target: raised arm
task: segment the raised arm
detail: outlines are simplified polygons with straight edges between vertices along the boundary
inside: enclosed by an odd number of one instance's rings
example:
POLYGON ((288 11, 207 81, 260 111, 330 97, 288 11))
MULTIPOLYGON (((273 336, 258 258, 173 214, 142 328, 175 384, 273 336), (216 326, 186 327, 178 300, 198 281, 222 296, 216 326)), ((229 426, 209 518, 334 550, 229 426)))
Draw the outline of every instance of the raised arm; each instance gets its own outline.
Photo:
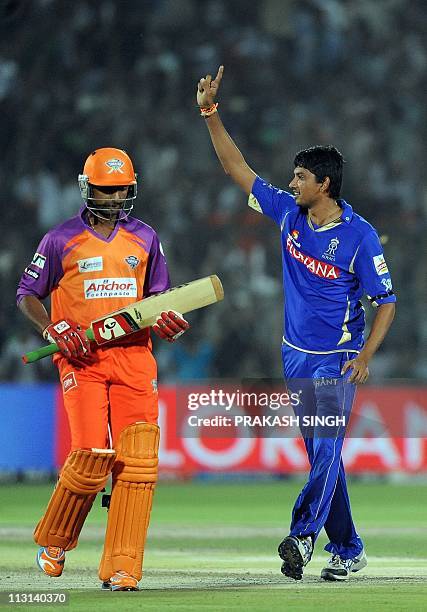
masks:
POLYGON ((249 167, 240 151, 235 144, 223 125, 216 108, 215 101, 219 88, 223 73, 224 67, 220 66, 214 81, 210 74, 200 80, 197 89, 197 102, 205 119, 215 151, 222 165, 224 170, 243 190, 248 196, 251 192, 253 184, 257 174, 249 167))

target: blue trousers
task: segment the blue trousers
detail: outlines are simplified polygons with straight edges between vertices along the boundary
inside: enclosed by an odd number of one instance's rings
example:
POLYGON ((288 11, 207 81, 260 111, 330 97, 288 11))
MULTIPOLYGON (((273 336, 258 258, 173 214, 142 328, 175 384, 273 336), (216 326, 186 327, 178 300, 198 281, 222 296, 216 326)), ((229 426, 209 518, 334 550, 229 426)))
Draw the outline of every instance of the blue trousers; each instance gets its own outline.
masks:
MULTIPOLYGON (((290 534, 296 536, 312 535, 315 541, 323 526, 330 540, 324 549, 333 554, 338 554, 344 559, 355 557, 363 550, 363 543, 356 531, 352 518, 344 468, 341 457, 341 452, 345 434, 345 427, 338 425, 325 427, 317 426, 300 427, 311 468, 308 480, 297 499, 293 508, 290 534)), ((350 371, 343 377, 340 372, 345 362, 353 357, 354 353, 335 353, 327 355, 310 354, 299 351, 283 344, 282 351, 284 374, 289 390, 300 392, 301 403, 294 411, 302 423, 302 416, 317 416, 344 417, 348 423, 355 393, 355 385, 347 382, 350 371)))

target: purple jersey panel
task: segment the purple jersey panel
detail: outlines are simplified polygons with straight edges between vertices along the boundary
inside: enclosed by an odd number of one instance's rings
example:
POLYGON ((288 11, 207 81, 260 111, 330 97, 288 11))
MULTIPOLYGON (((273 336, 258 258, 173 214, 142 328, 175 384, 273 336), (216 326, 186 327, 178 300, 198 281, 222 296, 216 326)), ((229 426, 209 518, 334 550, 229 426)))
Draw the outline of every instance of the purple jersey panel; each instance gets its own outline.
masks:
POLYGON ((64 248, 71 238, 77 235, 84 230, 85 226, 80 216, 76 216, 51 230, 43 237, 31 262, 25 269, 18 286, 17 295, 17 304, 25 295, 32 295, 42 299, 46 298, 58 284, 63 275, 62 260, 64 254, 64 248))

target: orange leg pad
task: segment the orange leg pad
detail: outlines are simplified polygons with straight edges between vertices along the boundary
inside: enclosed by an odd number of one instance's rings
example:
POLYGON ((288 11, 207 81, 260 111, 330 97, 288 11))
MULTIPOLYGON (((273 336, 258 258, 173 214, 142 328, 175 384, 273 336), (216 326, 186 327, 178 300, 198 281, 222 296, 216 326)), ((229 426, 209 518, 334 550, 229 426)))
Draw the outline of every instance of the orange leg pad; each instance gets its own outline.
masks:
POLYGON ((76 547, 81 529, 90 510, 97 493, 104 488, 113 467, 116 454, 114 450, 104 449, 95 449, 87 450, 79 449, 70 453, 61 471, 59 478, 44 515, 38 524, 34 532, 34 541, 41 546, 57 546, 69 551, 76 547))
POLYGON ((113 485, 110 503, 104 549, 99 569, 99 578, 105 582, 118 571, 125 571, 138 580, 142 578, 142 566, 144 549, 158 469, 159 427, 155 424, 140 422, 127 427, 121 432, 116 450, 117 456, 113 471, 113 485))

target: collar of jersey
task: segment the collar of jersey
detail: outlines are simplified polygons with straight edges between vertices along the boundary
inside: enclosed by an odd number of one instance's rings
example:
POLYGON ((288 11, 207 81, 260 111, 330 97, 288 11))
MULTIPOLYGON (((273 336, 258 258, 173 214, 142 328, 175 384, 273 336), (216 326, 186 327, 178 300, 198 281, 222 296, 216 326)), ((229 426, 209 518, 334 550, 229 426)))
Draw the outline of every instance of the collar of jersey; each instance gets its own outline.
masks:
MULTIPOLYGON (((85 210, 87 210, 86 205, 87 204, 83 204, 80 209, 79 211, 79 215, 86 226, 90 227, 90 225, 88 224, 84 214, 85 210)), ((119 223, 125 223, 129 222, 129 216, 125 217, 127 218, 121 219, 120 218, 119 223)))
POLYGON ((307 213, 307 222, 309 226, 313 231, 318 232, 322 232, 336 227, 343 222, 347 224, 351 222, 353 215, 353 210, 351 206, 346 201, 342 199, 338 199, 337 202, 342 209, 342 212, 339 221, 335 220, 325 225, 315 227, 307 213))

